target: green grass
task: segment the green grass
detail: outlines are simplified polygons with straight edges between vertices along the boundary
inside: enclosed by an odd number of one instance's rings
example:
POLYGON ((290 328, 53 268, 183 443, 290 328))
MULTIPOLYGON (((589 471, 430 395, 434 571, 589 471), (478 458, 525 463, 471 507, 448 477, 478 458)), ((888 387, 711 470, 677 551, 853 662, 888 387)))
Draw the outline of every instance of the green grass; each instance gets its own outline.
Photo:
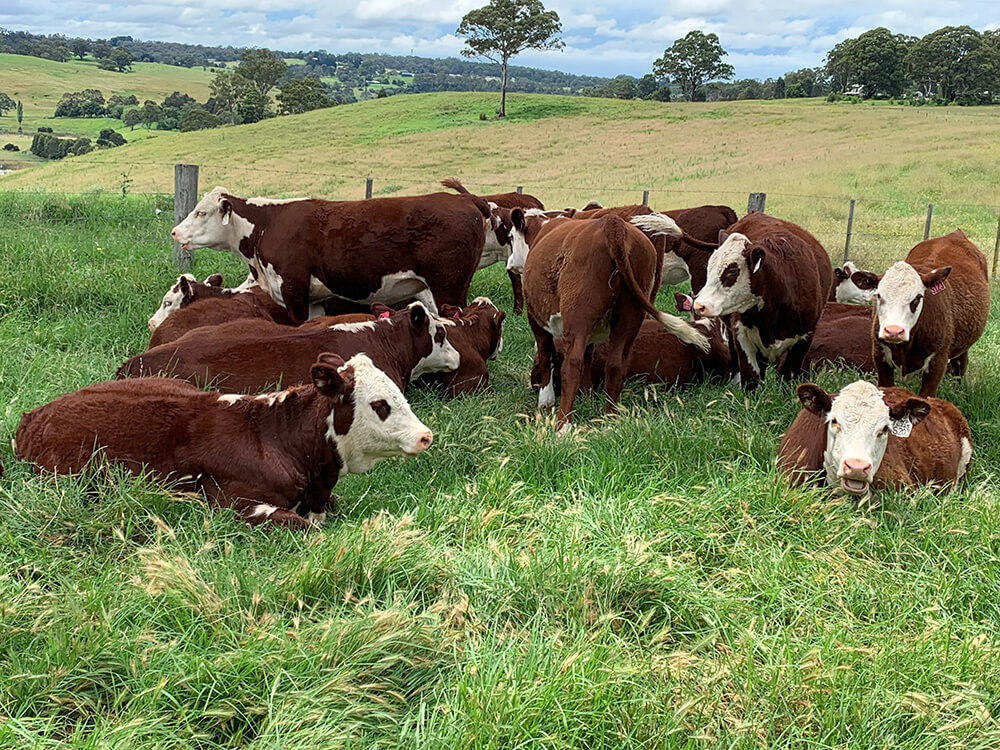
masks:
MULTIPOLYGON (((770 377, 754 395, 715 385, 679 391, 627 385, 619 415, 605 419, 597 396, 580 397, 576 432, 557 440, 550 415, 537 416, 527 378, 533 343, 524 319, 508 315, 503 353, 491 367, 491 392, 447 403, 419 387, 407 393, 416 413, 435 431, 434 446, 415 460, 386 462, 338 484, 335 510, 322 529, 305 534, 246 526, 195 498, 173 496, 141 478, 38 476, 12 457, 9 441, 23 411, 111 374, 121 361, 145 346, 145 321, 176 274, 170 264, 168 199, 160 196, 69 196, 8 193, 0 195, 0 419, 2 423, 0 505, 0 747, 23 748, 620 748, 994 748, 1000 744, 1000 490, 1000 385, 994 371, 1000 343, 996 313, 972 354, 966 382, 945 381, 940 395, 957 403, 969 420, 976 448, 967 484, 941 497, 924 490, 883 493, 875 508, 862 508, 818 490, 788 489, 772 466, 778 438, 798 409, 791 386, 770 377)), ((479 272, 471 289, 510 310, 510 293, 501 268, 479 272)), ((203 249, 194 258, 198 277, 220 269, 231 283, 243 277, 239 261, 203 249)), ((816 375, 823 387, 837 389, 857 375, 832 369, 816 375)))

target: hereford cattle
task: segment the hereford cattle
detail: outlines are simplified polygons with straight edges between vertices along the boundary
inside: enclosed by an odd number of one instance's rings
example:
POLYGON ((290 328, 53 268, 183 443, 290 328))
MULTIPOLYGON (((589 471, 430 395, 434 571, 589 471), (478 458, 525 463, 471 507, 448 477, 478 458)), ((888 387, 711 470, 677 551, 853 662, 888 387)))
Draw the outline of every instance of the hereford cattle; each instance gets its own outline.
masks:
POLYGON ((880 388, 863 381, 856 381, 832 396, 818 386, 808 383, 799 386, 798 395, 803 407, 781 439, 778 454, 778 467, 795 485, 816 481, 857 497, 887 486, 931 484, 949 487, 958 483, 966 473, 972 451, 971 437, 966 421, 959 410, 949 402, 935 398, 919 398, 903 388, 880 388))
POLYGON ((851 275, 862 289, 875 289, 875 312, 872 331, 872 347, 880 386, 894 386, 896 373, 902 376, 917 372, 922 374, 920 396, 934 396, 948 367, 960 379, 966 370, 969 347, 981 336, 987 322, 990 300, 985 257, 960 229, 947 235, 923 241, 913 247, 904 261, 895 262, 881 277, 865 271, 851 275))
POLYGON ((382 458, 417 455, 431 445, 432 433, 414 414, 399 388, 363 353, 348 359, 324 352, 309 369, 311 384, 259 396, 222 395, 176 380, 162 378, 99 383, 60 397, 23 415, 14 438, 16 455, 47 471, 67 474, 80 472, 95 459, 121 464, 135 474, 148 469, 158 480, 167 481, 178 490, 202 492, 213 505, 232 508, 251 525, 267 521, 298 529, 322 522, 332 489, 342 474, 364 472, 382 458))
POLYGON ((310 316, 310 304, 334 297, 365 305, 378 300, 392 305, 415 297, 434 313, 440 303, 464 305, 473 272, 477 267, 491 214, 487 203, 478 197, 446 193, 340 202, 305 198, 280 201, 232 196, 225 188, 217 187, 205 195, 193 211, 171 231, 173 238, 185 248, 205 247, 232 252, 248 264, 261 286, 280 304, 287 308, 294 322, 302 322, 310 316))
POLYGON ((171 343, 159 346, 127 360, 118 370, 117 377, 145 377, 164 374, 230 392, 255 392, 281 385, 296 384, 320 352, 333 352, 344 358, 363 351, 402 389, 409 380, 428 372, 457 369, 459 362, 458 353, 446 338, 446 328, 417 301, 405 309, 374 321, 342 324, 316 329, 304 329, 282 326, 266 320, 239 320, 193 330, 171 343))
POLYGON ((762 379, 769 362, 776 362, 784 355, 777 371, 788 379, 801 373, 803 360, 809 348, 815 327, 823 311, 831 284, 832 272, 829 258, 822 246, 810 233, 793 223, 760 213, 751 213, 733 225, 721 245, 709 258, 707 283, 695 297, 694 312, 703 317, 729 316, 741 386, 752 389, 762 379))
POLYGON ((204 282, 199 283, 194 275, 186 273, 178 277, 176 282, 165 293, 158 308, 148 320, 147 325, 150 331, 154 331, 168 316, 182 307, 192 302, 199 291, 210 294, 219 289, 223 282, 222 274, 212 274, 206 278, 204 282))
POLYGON ((853 279, 854 274, 860 271, 852 261, 847 261, 840 267, 835 267, 833 271, 834 275, 833 286, 830 293, 829 300, 844 304, 865 305, 870 303, 875 293, 875 289, 861 289, 853 279))
MULTIPOLYGON (((512 259, 523 261, 523 283, 529 322, 536 339, 536 355, 533 370, 540 382, 539 407, 554 404, 556 353, 554 339, 562 339, 564 354, 559 370, 560 400, 556 425, 561 431, 568 427, 573 403, 580 384, 587 347, 591 343, 608 340, 604 384, 607 411, 616 408, 625 372, 624 366, 645 314, 649 314, 684 341, 708 350, 708 338, 679 318, 658 311, 649 301, 659 262, 657 251, 642 231, 613 214, 590 221, 567 219, 550 220, 536 232, 529 231, 516 210, 513 214, 516 240, 512 259)), ((677 237, 681 231, 669 217, 660 217, 660 231, 677 237)))
POLYGON ((488 380, 487 361, 495 359, 503 347, 502 329, 505 313, 497 308, 488 298, 478 297, 464 309, 446 305, 442 306, 442 324, 446 327, 448 339, 459 353, 460 363, 456 370, 425 375, 420 379, 424 382, 442 386, 450 399, 486 387, 488 380))
POLYGON ((830 364, 857 368, 863 372, 875 372, 875 363, 872 356, 871 333, 873 310, 870 306, 864 305, 827 302, 823 314, 818 322, 808 351, 803 361, 803 369, 808 371, 822 365, 830 364))

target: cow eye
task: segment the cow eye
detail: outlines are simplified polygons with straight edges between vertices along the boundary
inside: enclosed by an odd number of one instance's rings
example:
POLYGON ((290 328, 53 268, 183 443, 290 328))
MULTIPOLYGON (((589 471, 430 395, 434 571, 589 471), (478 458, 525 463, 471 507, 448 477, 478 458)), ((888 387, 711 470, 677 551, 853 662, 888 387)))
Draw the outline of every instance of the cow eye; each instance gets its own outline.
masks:
POLYGON ((205 212, 200 210, 195 212, 195 216, 197 217, 201 217, 205 215, 204 213, 205 212))
POLYGON ((840 427, 839 422, 835 419, 831 419, 829 424, 831 428, 835 431, 839 431, 840 427))
POLYGON ((739 278, 739 267, 734 263, 730 263, 722 272, 720 276, 720 281, 726 286, 730 286, 739 278))
POLYGON ((918 294, 910 303, 910 308, 911 312, 915 313, 922 299, 923 295, 918 294))
POLYGON ((880 437, 884 437, 888 435, 890 427, 887 425, 880 430, 879 435, 880 437))
POLYGON ((166 301, 164 301, 163 305, 165 308, 168 307, 172 306, 172 301, 168 300, 166 301))
POLYGON ((372 409, 373 409, 381 421, 385 421, 391 414, 391 408, 386 400, 378 400, 370 404, 372 409))

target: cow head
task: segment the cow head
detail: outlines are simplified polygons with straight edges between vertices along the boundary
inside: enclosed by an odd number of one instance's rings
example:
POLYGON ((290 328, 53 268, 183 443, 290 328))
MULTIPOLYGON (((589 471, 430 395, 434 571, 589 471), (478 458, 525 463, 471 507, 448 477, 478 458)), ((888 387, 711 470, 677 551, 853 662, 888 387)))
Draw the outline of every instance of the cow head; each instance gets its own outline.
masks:
POLYGON ((937 294, 951 271, 951 266, 925 271, 919 271, 904 261, 897 261, 879 278, 859 271, 852 276, 852 280, 856 277, 870 288, 872 277, 878 280, 874 295, 877 337, 885 343, 905 343, 910 340, 913 328, 917 324, 927 293, 937 294))
POLYGON ((724 242, 709 256, 706 285, 696 295, 693 308, 697 317, 716 317, 743 312, 762 303, 763 298, 753 292, 753 282, 766 263, 766 250, 741 233, 734 233, 725 236, 724 242))
POLYGON ((208 192, 185 219, 171 230, 171 236, 186 250, 203 247, 236 253, 239 249, 240 240, 250 235, 254 226, 245 219, 234 212, 230 194, 225 188, 219 186, 208 192))
POLYGON ((875 275, 868 272, 859 270, 852 262, 848 261, 841 266, 833 269, 835 280, 835 298, 838 303, 845 304, 869 304, 874 297, 877 284, 877 276, 874 285, 867 284, 867 280, 875 275), (859 286, 858 282, 864 283, 866 287, 859 286))
MULTIPOLYGON (((148 328, 152 332, 172 313, 194 300, 197 295, 198 282, 192 274, 182 274, 163 296, 161 304, 154 314, 147 321, 148 328)), ((223 280, 222 274, 212 274, 201 283, 205 286, 221 287, 223 280)))
POLYGON ((472 310, 473 314, 487 317, 490 336, 489 347, 485 356, 486 360, 494 360, 503 349, 502 325, 506 315, 504 311, 498 309, 494 303, 487 297, 476 297, 465 310, 472 310))
POLYGON ((460 364, 460 354, 447 339, 446 327, 440 318, 429 313, 421 302, 413 302, 401 313, 406 315, 412 328, 417 335, 421 335, 425 330, 431 341, 430 353, 420 359, 411 374, 411 381, 427 373, 456 370, 460 364))
POLYGON ((856 381, 832 396, 815 384, 808 383, 800 385, 797 390, 799 400, 807 410, 825 419, 826 425, 826 442, 824 461, 827 483, 853 495, 862 495, 868 492, 885 453, 890 433, 899 438, 909 437, 912 428, 930 413, 930 403, 922 398, 912 397, 890 407, 885 403, 882 391, 872 384, 864 381, 856 381))
POLYGON ((416 456, 432 443, 432 433, 413 413, 401 391, 386 374, 377 368, 366 354, 356 354, 345 363, 337 354, 323 353, 311 368, 312 381, 316 389, 334 403, 327 420, 326 438, 334 444, 344 464, 344 473, 362 473, 381 459, 399 456, 416 456), (335 427, 335 406, 347 402, 353 403, 353 416, 344 433, 337 434, 335 427))
POLYGON ((519 208, 513 208, 510 213, 511 228, 510 237, 511 253, 507 260, 507 267, 508 271, 520 274, 523 270, 532 241, 540 228, 549 220, 543 211, 536 209, 529 209, 525 211, 519 208))

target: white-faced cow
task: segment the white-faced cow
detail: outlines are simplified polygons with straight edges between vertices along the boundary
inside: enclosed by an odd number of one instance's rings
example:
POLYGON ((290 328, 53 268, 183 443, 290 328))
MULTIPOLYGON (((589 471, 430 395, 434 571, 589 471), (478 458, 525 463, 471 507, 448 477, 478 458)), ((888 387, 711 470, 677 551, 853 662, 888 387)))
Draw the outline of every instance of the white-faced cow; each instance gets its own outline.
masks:
POLYGON ((937 398, 919 398, 902 388, 879 388, 862 380, 843 387, 839 394, 829 394, 817 385, 809 383, 798 386, 798 395, 803 407, 781 439, 778 454, 778 468, 795 484, 816 481, 857 497, 886 486, 933 484, 945 488, 954 486, 965 476, 972 453, 971 437, 965 418, 953 404, 937 398))
POLYGON ((960 229, 947 235, 923 241, 912 248, 905 260, 896 262, 881 276, 858 271, 851 276, 862 288, 875 289, 875 312, 872 331, 872 346, 880 386, 894 386, 896 375, 904 376, 918 372, 922 374, 920 396, 933 396, 950 364, 951 372, 961 378, 967 366, 968 350, 984 331, 988 316, 990 300, 985 257, 960 229))
POLYGON ((833 286, 830 293, 829 300, 843 304, 866 305, 871 303, 875 293, 875 289, 863 289, 858 286, 853 277, 857 273, 863 274, 868 273, 859 270, 853 262, 847 261, 842 266, 833 268, 834 277, 833 286))
POLYGON ((487 297, 478 297, 463 309, 446 305, 442 306, 441 322, 446 328, 448 340, 459 353, 460 363, 456 370, 425 375, 420 379, 424 382, 441 385, 450 398, 475 391, 487 386, 489 377, 487 362, 496 358, 503 346, 502 325, 506 314, 500 310, 487 297))
POLYGON ((829 258, 821 244, 808 232, 793 223, 759 213, 751 213, 733 225, 720 247, 709 256, 707 283, 695 297, 694 312, 703 317, 729 316, 741 386, 752 389, 763 377, 768 363, 775 362, 785 355, 777 370, 784 378, 799 376, 817 323, 823 311, 831 285, 832 272, 829 258))
MULTIPOLYGON (((681 319, 658 311, 649 300, 661 258, 644 233, 613 213, 595 220, 554 219, 538 226, 537 231, 515 210, 512 261, 523 263, 523 284, 529 322, 536 339, 536 354, 533 370, 540 384, 539 407, 554 404, 557 354, 553 339, 562 339, 564 353, 559 371, 560 401, 557 416, 557 429, 567 428, 582 375, 588 344, 608 340, 604 385, 607 411, 612 411, 617 405, 624 377, 624 364, 645 315, 649 314, 683 341, 708 350, 708 339, 681 319)), ((671 219, 662 216, 659 231, 677 236, 681 231, 671 219)))
POLYGON ((178 277, 176 282, 171 286, 163 296, 161 304, 147 322, 148 329, 152 332, 170 315, 186 305, 191 303, 199 293, 206 294, 213 294, 222 287, 223 279, 221 274, 212 274, 207 277, 204 282, 199 283, 194 275, 186 273, 178 277))
POLYGON ((486 202, 474 196, 445 193, 351 201, 331 201, 304 198, 287 200, 245 199, 231 195, 225 188, 217 187, 205 195, 193 211, 171 233, 184 248, 205 247, 232 252, 248 264, 261 286, 280 304, 287 308, 294 322, 302 322, 310 316, 310 304, 334 297, 365 305, 377 300, 391 305, 415 298, 435 313, 439 303, 465 305, 471 278, 478 265, 491 212, 486 202))
POLYGON ((15 438, 15 455, 51 472, 78 473, 94 461, 111 461, 135 473, 145 470, 182 491, 202 492, 212 504, 232 508, 251 525, 266 521, 300 529, 322 521, 334 485, 343 474, 364 472, 382 458, 417 455, 431 444, 432 432, 415 416, 399 388, 362 353, 345 362, 334 354, 321 354, 310 369, 311 384, 259 396, 221 395, 172 378, 103 382, 63 396, 22 416, 15 438))

